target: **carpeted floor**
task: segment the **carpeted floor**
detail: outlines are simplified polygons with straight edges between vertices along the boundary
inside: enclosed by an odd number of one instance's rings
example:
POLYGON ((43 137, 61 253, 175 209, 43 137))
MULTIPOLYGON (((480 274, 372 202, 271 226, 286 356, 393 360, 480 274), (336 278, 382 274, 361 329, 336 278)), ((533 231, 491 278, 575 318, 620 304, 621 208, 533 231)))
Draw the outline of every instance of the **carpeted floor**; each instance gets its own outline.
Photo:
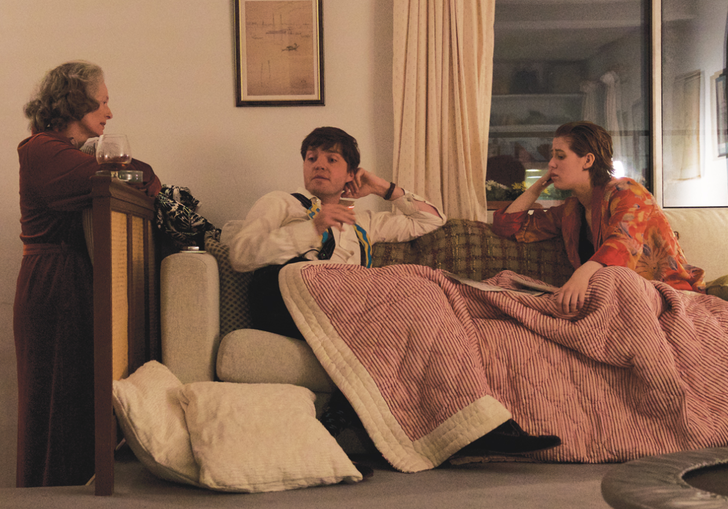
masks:
POLYGON ((558 509, 573 508, 584 509, 609 507, 602 498, 600 488, 602 478, 614 465, 537 464, 533 463, 484 463, 442 468, 415 474, 405 474, 394 471, 382 458, 371 456, 357 457, 358 461, 374 468, 374 476, 359 484, 329 486, 274 493, 256 494, 234 494, 218 493, 159 480, 146 471, 127 449, 117 455, 115 493, 112 497, 94 497, 92 486, 78 487, 17 489, 0 489, 0 507, 19 509, 65 509, 110 508, 147 509, 185 507, 222 509, 243 507, 247 509, 326 508, 368 509, 379 508, 498 508, 558 509))

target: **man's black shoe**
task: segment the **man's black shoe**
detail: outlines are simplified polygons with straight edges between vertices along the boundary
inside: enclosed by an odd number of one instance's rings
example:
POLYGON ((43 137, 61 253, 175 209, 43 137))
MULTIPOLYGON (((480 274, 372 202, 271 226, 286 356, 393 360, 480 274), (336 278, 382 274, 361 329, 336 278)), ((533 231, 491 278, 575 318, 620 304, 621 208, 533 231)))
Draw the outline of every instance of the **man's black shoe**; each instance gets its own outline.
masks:
POLYGON ((533 436, 527 433, 513 420, 509 420, 504 423, 482 437, 469 444, 456 453, 453 457, 501 455, 506 456, 516 456, 550 449, 561 444, 561 440, 558 436, 548 435, 533 436))

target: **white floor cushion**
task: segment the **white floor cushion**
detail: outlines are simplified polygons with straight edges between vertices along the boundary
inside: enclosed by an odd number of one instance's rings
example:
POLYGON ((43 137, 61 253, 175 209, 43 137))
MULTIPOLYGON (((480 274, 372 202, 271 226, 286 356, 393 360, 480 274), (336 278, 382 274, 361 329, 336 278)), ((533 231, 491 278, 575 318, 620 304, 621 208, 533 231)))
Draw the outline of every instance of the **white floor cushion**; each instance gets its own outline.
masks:
POLYGON ((179 401, 184 411, 194 456, 200 466, 200 484, 211 489, 236 492, 255 492, 278 491, 317 485, 360 481, 362 476, 333 438, 315 417, 314 394, 306 388, 284 384, 245 384, 218 382, 198 382, 185 385, 178 392, 179 401))
POLYGON ((131 449, 142 464, 154 474, 161 478, 176 482, 198 485, 199 468, 194 458, 182 408, 179 404, 177 393, 182 384, 168 368, 156 361, 149 361, 126 379, 113 382, 113 404, 120 426, 131 449))

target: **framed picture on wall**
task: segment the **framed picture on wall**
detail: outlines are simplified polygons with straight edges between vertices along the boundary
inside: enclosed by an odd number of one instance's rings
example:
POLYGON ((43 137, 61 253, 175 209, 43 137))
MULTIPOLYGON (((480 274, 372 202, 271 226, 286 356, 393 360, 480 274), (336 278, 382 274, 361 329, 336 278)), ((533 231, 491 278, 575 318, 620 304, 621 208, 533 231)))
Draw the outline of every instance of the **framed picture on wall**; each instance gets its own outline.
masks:
POLYGON ((726 71, 715 78, 716 119, 717 137, 718 156, 728 156, 728 100, 726 84, 726 71))
POLYGON ((237 106, 273 106, 324 105, 323 41, 322 0, 233 0, 235 9, 237 90, 237 106))

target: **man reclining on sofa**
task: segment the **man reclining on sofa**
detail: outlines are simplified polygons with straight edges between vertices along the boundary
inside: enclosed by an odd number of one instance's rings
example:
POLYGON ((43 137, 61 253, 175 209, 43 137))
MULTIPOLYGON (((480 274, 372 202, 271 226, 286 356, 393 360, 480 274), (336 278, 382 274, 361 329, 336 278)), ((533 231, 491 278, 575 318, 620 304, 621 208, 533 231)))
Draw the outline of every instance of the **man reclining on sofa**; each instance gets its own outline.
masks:
MULTIPOLYGON (((360 156, 356 140, 341 129, 330 127, 314 129, 302 142, 304 188, 293 194, 278 191, 267 194, 255 203, 245 219, 227 222, 222 229, 221 242, 230 247, 230 263, 235 270, 242 272, 254 271, 250 292, 253 327, 291 337, 303 339, 288 311, 280 293, 277 276, 282 266, 300 261, 325 260, 335 263, 371 266, 371 246, 378 242, 401 242, 411 240, 439 228, 445 223, 444 214, 425 200, 359 167, 360 156), (394 204, 401 213, 361 211, 355 212, 353 205, 343 201, 365 197, 373 193, 394 204)), ((462 450, 461 455, 514 454, 546 449, 560 444, 556 436, 529 436, 511 419, 501 419, 494 429, 462 450)), ((322 418, 323 425, 335 436, 357 418, 352 408, 338 391, 332 398, 329 409, 322 418)))

